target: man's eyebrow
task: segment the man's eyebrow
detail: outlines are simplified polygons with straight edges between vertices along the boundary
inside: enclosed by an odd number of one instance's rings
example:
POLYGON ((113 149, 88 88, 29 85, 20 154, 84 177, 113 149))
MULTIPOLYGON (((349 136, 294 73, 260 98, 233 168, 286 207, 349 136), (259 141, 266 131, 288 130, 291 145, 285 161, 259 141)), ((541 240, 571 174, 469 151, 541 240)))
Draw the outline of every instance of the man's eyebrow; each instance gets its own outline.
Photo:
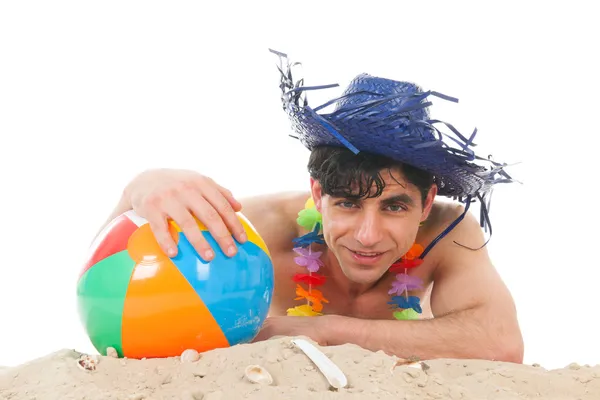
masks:
MULTIPOLYGON (((405 193, 401 193, 403 194, 394 195, 384 199, 380 200, 380 204, 387 205, 399 203, 404 203, 409 206, 414 206, 415 202, 411 196, 405 193)), ((335 198, 349 201, 354 202, 361 202, 365 200, 363 199, 352 196, 340 195, 338 196, 334 196, 335 198)))
POLYGON ((405 204, 410 206, 414 205, 414 201, 410 195, 404 193, 403 194, 395 195, 388 198, 382 200, 381 203, 385 205, 387 205, 399 203, 405 203, 405 204))

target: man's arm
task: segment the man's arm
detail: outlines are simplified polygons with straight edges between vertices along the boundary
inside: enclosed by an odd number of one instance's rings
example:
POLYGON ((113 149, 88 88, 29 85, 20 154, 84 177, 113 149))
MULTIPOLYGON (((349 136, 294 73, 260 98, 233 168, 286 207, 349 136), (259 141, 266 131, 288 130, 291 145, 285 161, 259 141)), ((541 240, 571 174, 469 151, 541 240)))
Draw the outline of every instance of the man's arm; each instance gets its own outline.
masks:
POLYGON ((463 221, 432 250, 430 256, 437 252, 438 265, 434 275, 434 284, 431 297, 431 305, 434 318, 414 321, 379 320, 367 320, 336 316, 327 317, 323 324, 327 343, 333 345, 351 342, 375 351, 380 350, 405 358, 416 356, 421 359, 444 358, 459 358, 486 359, 522 363, 523 357, 523 342, 512 297, 490 261, 486 248, 474 251, 459 246, 452 241, 477 249, 485 240, 476 220, 469 213, 463 221))

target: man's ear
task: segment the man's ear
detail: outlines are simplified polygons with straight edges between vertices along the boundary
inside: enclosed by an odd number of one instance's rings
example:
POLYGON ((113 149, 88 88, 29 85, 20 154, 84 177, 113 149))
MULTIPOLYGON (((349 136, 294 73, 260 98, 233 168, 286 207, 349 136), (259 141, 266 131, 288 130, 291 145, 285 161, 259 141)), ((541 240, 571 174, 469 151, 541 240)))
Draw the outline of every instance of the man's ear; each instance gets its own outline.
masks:
POLYGON ((319 182, 320 181, 318 181, 311 177, 310 179, 311 195, 316 207, 317 211, 321 212, 322 208, 322 188, 319 182))
POLYGON ((433 184, 430 188, 427 196, 424 203, 423 211, 421 219, 421 222, 425 221, 428 217, 430 213, 434 203, 435 198, 437 195, 438 189, 437 185, 433 184))

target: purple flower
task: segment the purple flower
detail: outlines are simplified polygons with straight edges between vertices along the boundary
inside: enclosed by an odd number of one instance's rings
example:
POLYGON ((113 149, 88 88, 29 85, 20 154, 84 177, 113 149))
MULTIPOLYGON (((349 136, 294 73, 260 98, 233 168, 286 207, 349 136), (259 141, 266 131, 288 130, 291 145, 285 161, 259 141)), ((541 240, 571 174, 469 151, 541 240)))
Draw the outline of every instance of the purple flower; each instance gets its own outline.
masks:
POLYGON ((410 276, 404 273, 396 275, 396 280, 392 284, 392 288, 388 292, 388 294, 396 294, 400 295, 405 291, 415 290, 418 289, 422 289, 422 281, 419 277, 410 276))
POLYGON ((313 252, 309 249, 298 247, 293 249, 299 256, 294 258, 295 262, 299 265, 307 268, 307 270, 314 273, 318 271, 323 265, 322 261, 319 259, 323 252, 313 252))

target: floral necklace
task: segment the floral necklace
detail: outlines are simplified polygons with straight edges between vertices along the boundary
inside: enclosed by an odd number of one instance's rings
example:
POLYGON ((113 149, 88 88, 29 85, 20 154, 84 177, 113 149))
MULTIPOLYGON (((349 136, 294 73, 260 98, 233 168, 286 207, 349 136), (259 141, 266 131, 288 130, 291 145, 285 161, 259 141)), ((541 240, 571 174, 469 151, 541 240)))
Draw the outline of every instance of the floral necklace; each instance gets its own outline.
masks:
MULTIPOLYGON (((306 300, 306 304, 287 309, 287 316, 320 316, 323 309, 323 303, 329 303, 320 290, 313 288, 325 284, 326 276, 317 273, 324 263, 320 260, 322 252, 312 250, 312 243, 325 244, 323 236, 320 232, 322 223, 322 218, 311 197, 305 204, 305 208, 298 213, 297 223, 311 232, 292 240, 295 246, 293 250, 297 255, 294 259, 297 264, 307 269, 307 273, 294 274, 293 280, 296 284, 296 300, 306 300), (307 288, 303 287, 301 283, 305 284, 307 288)), ((389 268, 389 272, 396 273, 396 278, 388 292, 392 297, 388 303, 393 311, 393 316, 399 320, 409 320, 418 319, 422 311, 419 297, 407 295, 409 290, 422 289, 422 279, 407 274, 408 269, 421 265, 423 261, 423 247, 415 243, 408 252, 389 268)))

